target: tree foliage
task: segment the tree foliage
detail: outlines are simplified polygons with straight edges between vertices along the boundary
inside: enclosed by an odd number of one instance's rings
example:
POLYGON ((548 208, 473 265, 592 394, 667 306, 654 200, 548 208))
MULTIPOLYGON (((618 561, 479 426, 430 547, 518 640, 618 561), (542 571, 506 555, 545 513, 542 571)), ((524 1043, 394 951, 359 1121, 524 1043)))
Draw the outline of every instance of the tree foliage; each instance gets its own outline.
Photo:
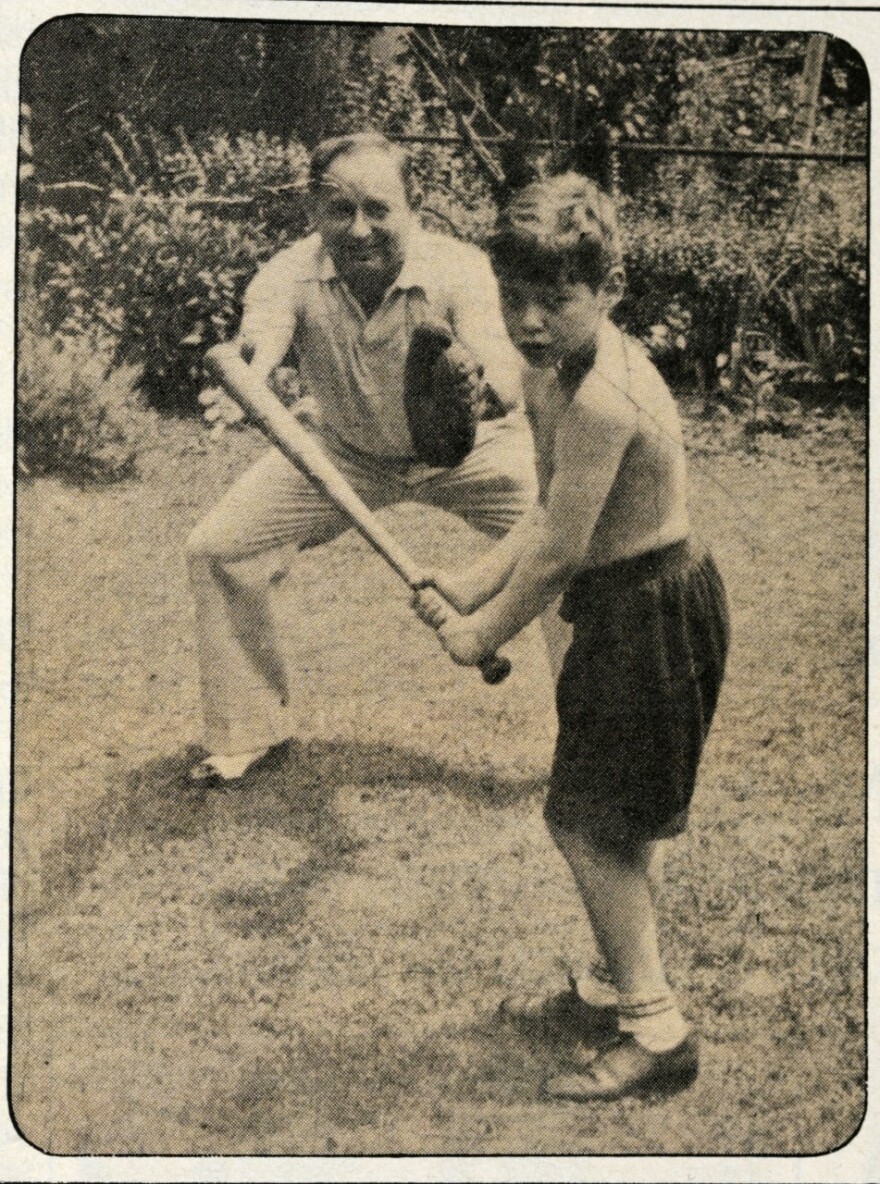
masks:
MULTIPOLYGON (((754 370, 804 397, 864 398, 867 332, 864 170, 627 152, 627 142, 738 148, 791 147, 803 133, 806 34, 604 29, 529 29, 83 16, 52 20, 35 32, 22 57, 22 96, 30 108, 33 161, 21 223, 23 252, 34 277, 34 303, 46 333, 107 348, 117 364, 138 366, 142 388, 159 408, 189 410, 201 382, 203 350, 235 328, 243 288, 261 261, 307 228, 307 213, 297 189, 305 177, 307 148, 323 136, 372 127, 413 142, 414 165, 429 220, 460 236, 478 240, 491 228, 498 199, 537 171, 573 166, 613 187, 621 200, 627 234, 629 291, 621 312, 625 325, 649 342, 672 380, 723 394, 728 362, 744 329, 764 360, 754 370)), ((821 79, 814 144, 825 151, 865 149, 868 79, 862 60, 845 42, 831 38, 821 79)))

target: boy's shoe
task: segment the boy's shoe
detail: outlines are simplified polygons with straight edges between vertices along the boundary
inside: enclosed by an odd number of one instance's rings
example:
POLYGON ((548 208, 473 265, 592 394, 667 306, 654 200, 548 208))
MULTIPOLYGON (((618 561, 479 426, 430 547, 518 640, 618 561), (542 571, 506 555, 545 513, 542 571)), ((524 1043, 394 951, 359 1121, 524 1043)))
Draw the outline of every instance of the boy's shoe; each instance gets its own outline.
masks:
POLYGON ((578 1101, 611 1100, 632 1094, 673 1093, 690 1086, 697 1077, 699 1065, 698 1039, 695 1033, 690 1033, 680 1044, 667 1052, 653 1053, 641 1046, 631 1034, 623 1035, 600 1051, 593 1060, 574 1071, 554 1076, 545 1084, 545 1094, 550 1098, 578 1101))
POLYGON ((573 977, 569 975, 569 986, 567 990, 547 996, 512 997, 502 1000, 498 1008, 499 1018, 515 1027, 527 1036, 544 1037, 563 1034, 575 1035, 585 1044, 602 1043, 618 1034, 618 1019, 616 1007, 593 1004, 582 998, 573 977))
POLYGON ((288 742, 284 742, 252 752, 231 755, 215 754, 203 759, 190 769, 188 779, 190 785, 202 788, 221 788, 230 789, 239 787, 247 775, 275 763, 286 750, 288 742))

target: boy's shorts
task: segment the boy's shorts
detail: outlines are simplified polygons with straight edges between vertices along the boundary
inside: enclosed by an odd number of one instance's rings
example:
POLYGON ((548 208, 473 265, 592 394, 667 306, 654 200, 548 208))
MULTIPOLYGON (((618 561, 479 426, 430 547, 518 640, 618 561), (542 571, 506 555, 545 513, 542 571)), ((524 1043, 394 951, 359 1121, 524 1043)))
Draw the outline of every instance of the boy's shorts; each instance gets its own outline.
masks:
POLYGON ((582 573, 572 581, 563 599, 559 615, 573 623, 573 639, 564 661, 557 688, 559 731, 545 818, 560 829, 586 832, 597 842, 616 844, 670 837, 684 831, 703 745, 709 730, 721 686, 729 638, 727 602, 721 578, 708 551, 685 540, 645 554, 582 573))

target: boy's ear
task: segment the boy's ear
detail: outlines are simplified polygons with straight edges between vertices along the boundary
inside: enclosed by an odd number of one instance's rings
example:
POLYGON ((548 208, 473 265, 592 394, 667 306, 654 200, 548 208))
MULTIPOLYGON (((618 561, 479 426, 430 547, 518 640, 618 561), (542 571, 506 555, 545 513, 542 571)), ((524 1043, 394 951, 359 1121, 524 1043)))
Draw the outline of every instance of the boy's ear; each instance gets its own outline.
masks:
POLYGON ((603 282, 602 289, 607 311, 612 311, 623 297, 625 288, 625 278, 622 266, 616 266, 610 271, 603 282))

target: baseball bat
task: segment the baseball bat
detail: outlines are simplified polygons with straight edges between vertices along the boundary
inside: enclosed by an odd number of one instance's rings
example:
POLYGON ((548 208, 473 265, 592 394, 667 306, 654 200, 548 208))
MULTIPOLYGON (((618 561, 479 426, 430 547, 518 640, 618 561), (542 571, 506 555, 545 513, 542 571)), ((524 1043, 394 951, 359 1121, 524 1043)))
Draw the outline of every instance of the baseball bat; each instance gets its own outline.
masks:
MULTIPOLYGON (((227 343, 213 347, 205 356, 206 365, 227 392, 274 445, 334 505, 345 514, 355 528, 413 591, 426 586, 423 571, 379 521, 321 449, 265 384, 255 379, 235 344, 227 343)), ((493 655, 479 664, 483 678, 491 686, 501 682, 510 674, 511 663, 505 656, 493 655)))

